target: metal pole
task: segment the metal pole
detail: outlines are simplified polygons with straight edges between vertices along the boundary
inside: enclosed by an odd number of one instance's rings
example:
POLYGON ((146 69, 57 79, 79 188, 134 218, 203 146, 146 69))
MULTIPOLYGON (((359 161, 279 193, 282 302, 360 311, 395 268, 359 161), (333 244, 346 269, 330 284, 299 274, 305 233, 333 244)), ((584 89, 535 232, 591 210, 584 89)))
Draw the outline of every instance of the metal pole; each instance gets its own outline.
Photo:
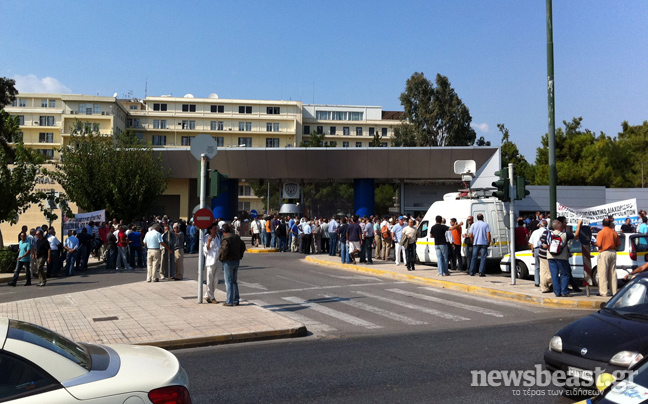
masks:
POLYGON ((267 185, 267 199, 266 214, 269 215, 270 213, 270 183, 268 180, 267 185))
POLYGON ((514 205, 515 196, 514 179, 513 164, 509 162, 508 166, 509 176, 509 191, 510 201, 509 205, 510 225, 509 231, 510 231, 509 239, 511 271, 511 285, 516 285, 516 275, 517 269, 515 251, 515 228, 514 205))
POLYGON ((405 213, 405 192, 404 187, 405 185, 404 180, 401 180, 400 185, 400 213, 403 214, 405 213))
POLYGON ((553 49, 553 34, 552 11, 552 0, 546 0, 547 28, 547 72, 548 104, 548 123, 549 173, 550 209, 550 220, 556 220, 557 190, 557 178, 555 140, 555 115, 554 92, 554 72, 553 49))
MULTIPOLYGON (((205 257, 203 253, 203 249, 205 230, 200 228, 199 250, 198 271, 198 303, 203 303, 203 270, 205 263, 205 257)), ((207 177, 208 179, 207 163, 208 159, 206 154, 201 154, 201 164, 200 181, 201 185, 200 202, 200 208, 206 208, 207 190, 207 177)))

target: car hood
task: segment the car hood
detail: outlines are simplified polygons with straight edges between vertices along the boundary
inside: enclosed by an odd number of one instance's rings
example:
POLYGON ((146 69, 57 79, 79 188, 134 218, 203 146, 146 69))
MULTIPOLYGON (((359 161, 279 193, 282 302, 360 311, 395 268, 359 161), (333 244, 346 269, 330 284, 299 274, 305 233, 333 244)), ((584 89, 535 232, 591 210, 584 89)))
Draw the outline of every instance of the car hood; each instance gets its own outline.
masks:
POLYGON ((572 323, 565 327, 557 333, 562 339, 563 352, 588 359, 607 363, 617 353, 624 350, 635 351, 645 354, 648 349, 648 322, 627 319, 599 311, 572 323), (588 351, 586 355, 581 354, 584 348, 588 351))
POLYGON ((74 386, 68 388, 69 393, 80 400, 138 391, 147 393, 151 390, 173 384, 183 384, 181 375, 185 375, 176 357, 166 350, 151 346, 119 345, 106 345, 113 349, 119 357, 120 366, 116 376, 74 386))

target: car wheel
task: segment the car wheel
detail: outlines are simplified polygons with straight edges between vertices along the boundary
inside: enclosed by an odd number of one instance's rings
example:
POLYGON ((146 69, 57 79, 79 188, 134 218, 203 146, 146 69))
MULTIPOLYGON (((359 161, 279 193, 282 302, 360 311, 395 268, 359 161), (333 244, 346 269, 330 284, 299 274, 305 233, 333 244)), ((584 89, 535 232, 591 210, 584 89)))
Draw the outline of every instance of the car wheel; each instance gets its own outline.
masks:
POLYGON ((599 286, 598 281, 597 271, 597 267, 596 267, 592 269, 592 286, 597 287, 599 286))
POLYGON ((528 269, 525 263, 521 261, 517 260, 516 261, 516 274, 518 279, 526 279, 529 275, 528 269))
POLYGON ((415 253, 416 260, 416 264, 422 265, 423 264, 418 255, 418 253, 415 253))

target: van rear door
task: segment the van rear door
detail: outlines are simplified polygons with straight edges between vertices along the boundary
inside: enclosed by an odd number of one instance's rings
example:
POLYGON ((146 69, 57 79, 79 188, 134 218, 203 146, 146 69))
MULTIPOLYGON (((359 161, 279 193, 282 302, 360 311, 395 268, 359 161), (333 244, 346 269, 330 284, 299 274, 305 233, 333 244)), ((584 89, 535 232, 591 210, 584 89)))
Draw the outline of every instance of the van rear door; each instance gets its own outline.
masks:
POLYGON ((423 220, 419 225, 417 231, 417 236, 416 253, 418 257, 421 262, 426 263, 432 262, 430 255, 430 251, 435 249, 430 245, 429 228, 430 228, 428 220, 423 220))

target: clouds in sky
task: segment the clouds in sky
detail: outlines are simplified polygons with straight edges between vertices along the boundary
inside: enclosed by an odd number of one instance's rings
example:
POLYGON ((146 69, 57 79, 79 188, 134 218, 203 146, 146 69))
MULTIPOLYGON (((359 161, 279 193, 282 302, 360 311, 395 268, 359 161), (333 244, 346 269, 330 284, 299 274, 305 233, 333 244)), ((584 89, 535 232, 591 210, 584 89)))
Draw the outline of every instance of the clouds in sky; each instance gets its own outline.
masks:
POLYGON ((30 74, 25 76, 16 75, 12 78, 16 81, 16 87, 20 93, 71 93, 71 90, 56 79, 52 77, 46 77, 39 79, 35 74, 30 74))
POLYGON ((476 130, 485 133, 490 133, 490 128, 488 124, 486 123, 471 123, 471 127, 476 130))

